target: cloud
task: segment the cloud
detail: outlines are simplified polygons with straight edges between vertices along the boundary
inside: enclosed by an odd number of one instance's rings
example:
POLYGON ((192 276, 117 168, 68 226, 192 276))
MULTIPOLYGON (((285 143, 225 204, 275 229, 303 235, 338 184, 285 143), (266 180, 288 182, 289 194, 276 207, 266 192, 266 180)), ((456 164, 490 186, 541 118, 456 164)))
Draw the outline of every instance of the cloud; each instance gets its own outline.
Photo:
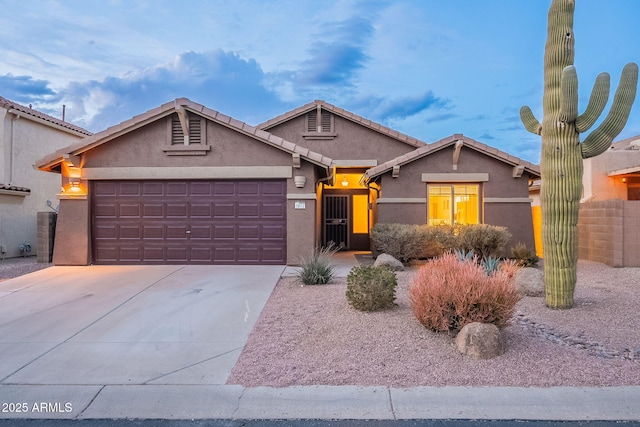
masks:
POLYGON ((364 68, 370 57, 365 53, 375 34, 375 21, 378 16, 378 11, 387 6, 383 3, 373 2, 364 2, 357 5, 353 12, 353 16, 341 21, 325 24, 322 31, 312 36, 313 39, 307 52, 309 58, 302 62, 300 69, 295 71, 295 83, 302 86, 323 86, 328 85, 353 86, 353 81, 358 71, 364 68))
POLYGON ((495 140, 496 138, 492 135, 486 132, 481 135, 480 136, 480 140, 495 140))
POLYGON ((68 105, 68 119, 93 131, 99 131, 176 98, 186 97, 249 123, 257 123, 282 111, 285 107, 279 99, 263 85, 264 73, 255 60, 241 58, 238 54, 221 50, 201 53, 187 52, 179 55, 170 63, 132 72, 120 77, 109 77, 99 81, 73 82, 61 91, 61 96, 68 105))
POLYGON ((445 121, 453 119, 459 117, 459 115, 458 114, 450 113, 442 113, 440 114, 435 114, 428 117, 427 116, 427 121, 432 123, 437 122, 445 121))
POLYGON ((370 96, 361 99, 355 103, 359 109, 365 109, 371 111, 368 114, 372 119, 384 122, 391 120, 405 119, 425 111, 432 110, 438 111, 451 109, 449 100, 435 96, 434 92, 429 90, 421 94, 410 96, 394 98, 386 98, 370 96))
POLYGON ((0 93, 3 97, 22 104, 38 102, 54 96, 55 92, 49 87, 50 82, 46 80, 37 80, 30 76, 15 76, 11 74, 0 75, 0 93))

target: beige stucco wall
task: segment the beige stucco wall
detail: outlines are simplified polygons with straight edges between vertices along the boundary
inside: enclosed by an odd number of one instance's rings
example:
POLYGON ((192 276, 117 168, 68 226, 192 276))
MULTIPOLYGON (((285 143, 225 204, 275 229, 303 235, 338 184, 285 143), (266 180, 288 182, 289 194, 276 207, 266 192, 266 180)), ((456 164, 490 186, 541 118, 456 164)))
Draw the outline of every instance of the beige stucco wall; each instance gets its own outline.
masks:
POLYGON ((612 177, 608 176, 608 172, 634 167, 640 166, 640 150, 610 150, 598 156, 584 160, 583 191, 581 202, 614 199, 627 200, 627 188, 621 177, 612 177))
POLYGON ((39 171, 33 168, 34 162, 45 154, 77 142, 81 137, 55 126, 51 126, 9 113, 5 108, 0 108, 0 182, 6 185, 12 185, 32 189, 29 196, 0 195, 0 244, 7 248, 7 257, 21 256, 18 246, 26 241, 32 245, 32 254, 36 255, 36 236, 37 212, 50 210, 46 203, 50 199, 54 208, 59 204, 55 196, 60 190, 60 175, 39 171))

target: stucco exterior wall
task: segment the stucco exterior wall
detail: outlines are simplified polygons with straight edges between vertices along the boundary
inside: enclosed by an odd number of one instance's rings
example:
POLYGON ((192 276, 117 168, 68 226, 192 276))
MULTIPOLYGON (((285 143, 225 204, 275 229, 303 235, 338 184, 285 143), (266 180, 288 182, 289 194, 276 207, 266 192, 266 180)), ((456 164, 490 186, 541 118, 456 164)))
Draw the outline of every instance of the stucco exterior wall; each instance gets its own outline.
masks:
POLYGON ((529 176, 525 172, 521 178, 514 178, 512 166, 465 146, 461 151, 458 159, 457 170, 453 170, 453 159, 454 147, 450 146, 400 167, 398 178, 393 178, 390 171, 381 176, 381 199, 377 202, 378 222, 383 223, 395 222, 413 224, 425 224, 427 220, 427 182, 422 181, 422 173, 451 173, 452 180, 457 179, 455 174, 488 174, 489 181, 480 183, 483 204, 482 213, 482 223, 507 227, 513 236, 511 242, 507 245, 507 249, 519 242, 524 242, 530 249, 535 249, 532 221, 531 205, 528 199, 528 188, 529 176))
MULTIPOLYGON (((295 263, 299 256, 310 252, 316 243, 317 220, 316 183, 322 174, 322 169, 302 159, 300 167, 294 167, 292 155, 234 130, 213 122, 207 122, 206 141, 211 148, 205 155, 189 156, 168 155, 163 151, 168 145, 169 138, 167 122, 170 118, 163 118, 85 152, 82 176, 91 179, 117 179, 138 178, 141 172, 145 179, 169 179, 173 178, 206 179, 225 179, 224 172, 231 174, 225 178, 243 179, 242 173, 253 174, 258 169, 267 175, 272 171, 287 180, 287 263, 295 263), (302 188, 296 185, 296 177, 304 177, 305 182, 302 188), (284 170, 287 176, 281 176, 284 170)), ((91 251, 90 202, 77 200, 62 200, 58 223, 59 237, 56 241, 54 261, 58 265, 84 265, 91 262, 91 251)))
POLYGON ((303 115, 269 129, 269 132, 301 146, 320 153, 335 160, 342 160, 375 159, 379 164, 408 152, 413 151, 416 147, 397 140, 352 122, 334 114, 334 126, 336 138, 328 140, 306 139, 302 136, 305 131, 305 116, 303 115))
POLYGON ((44 154, 55 151, 78 141, 81 137, 71 133, 10 113, 5 108, 0 108, 0 182, 4 184, 30 188, 31 192, 28 196, 0 195, 0 245, 5 246, 7 250, 6 257, 16 257, 22 255, 18 247, 24 242, 31 243, 32 254, 36 255, 36 244, 37 212, 50 210, 46 203, 50 199, 54 208, 58 205, 56 194, 60 192, 60 175, 39 171, 33 168, 34 162, 44 154))
POLYGON ((640 165, 640 150, 609 150, 596 157, 584 160, 583 189, 583 194, 581 202, 614 199, 627 200, 627 186, 622 182, 620 177, 612 177, 608 176, 608 172, 632 167, 636 167, 640 165))

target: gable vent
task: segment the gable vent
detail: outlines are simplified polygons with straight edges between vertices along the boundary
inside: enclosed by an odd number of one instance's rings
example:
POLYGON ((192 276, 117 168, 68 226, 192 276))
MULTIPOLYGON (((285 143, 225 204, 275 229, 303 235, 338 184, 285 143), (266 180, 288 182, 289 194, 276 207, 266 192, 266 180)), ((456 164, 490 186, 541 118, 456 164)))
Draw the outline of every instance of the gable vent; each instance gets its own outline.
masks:
MULTIPOLYGON (((202 143, 202 123, 201 118, 196 116, 197 117, 189 117, 189 144, 198 144, 202 143)), ((171 128, 171 144, 174 145, 184 144, 184 137, 182 127, 178 115, 172 117, 171 128)))
POLYGON ((329 112, 322 110, 321 113, 321 131, 324 132, 330 132, 332 131, 331 120, 331 115, 329 112))
POLYGON ((172 145, 179 144, 184 144, 184 137, 181 124, 179 119, 177 115, 172 118, 171 135, 171 141, 172 145))

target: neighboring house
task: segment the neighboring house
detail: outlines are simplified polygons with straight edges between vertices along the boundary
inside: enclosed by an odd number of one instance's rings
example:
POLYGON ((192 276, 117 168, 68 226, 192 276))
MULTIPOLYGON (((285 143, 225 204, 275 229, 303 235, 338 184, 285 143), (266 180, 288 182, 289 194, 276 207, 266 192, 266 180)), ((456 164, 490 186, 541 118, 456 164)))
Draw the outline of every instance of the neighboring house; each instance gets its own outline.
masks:
POLYGON ((581 201, 578 226, 579 234, 579 257, 617 267, 640 267, 640 135, 612 143, 611 148, 602 154, 584 161, 583 194, 581 201))
POLYGON ((51 211, 46 200, 51 200, 53 209, 57 204, 56 195, 60 190, 60 181, 50 175, 34 169, 35 160, 44 154, 68 145, 92 134, 86 130, 27 107, 0 97, 0 258, 36 254, 36 228, 38 211, 51 211), (31 251, 24 251, 19 248, 27 249, 24 244, 30 245, 31 251))
POLYGON ((349 250, 369 250, 369 233, 375 222, 446 223, 490 223, 509 227, 515 240, 533 245, 530 205, 527 192, 528 181, 539 177, 538 167, 458 134, 430 145, 324 102, 315 101, 254 127, 182 98, 135 117, 37 161, 40 170, 62 173, 62 187, 54 263, 67 265, 104 264, 296 264, 316 246, 332 243, 349 250), (450 212, 447 217, 444 210, 448 202, 450 212), (426 207, 437 206, 437 213, 426 207))

